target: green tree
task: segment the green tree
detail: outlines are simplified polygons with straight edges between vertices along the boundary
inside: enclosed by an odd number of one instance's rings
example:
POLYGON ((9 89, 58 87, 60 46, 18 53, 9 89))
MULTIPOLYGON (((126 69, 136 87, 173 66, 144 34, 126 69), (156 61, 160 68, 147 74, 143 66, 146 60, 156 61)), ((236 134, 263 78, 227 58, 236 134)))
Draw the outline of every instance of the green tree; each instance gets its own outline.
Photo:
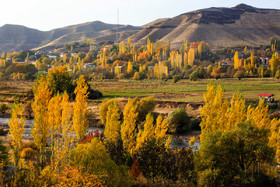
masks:
POLYGON ((191 122, 189 117, 184 108, 178 108, 168 114, 167 121, 168 125, 169 123, 169 128, 171 132, 185 132, 189 130, 190 130, 190 128, 191 122))
POLYGON ((257 169, 260 164, 273 164, 275 152, 268 144, 269 130, 264 129, 260 129, 251 125, 249 120, 247 123, 242 122, 236 127, 228 131, 224 131, 219 130, 210 132, 206 135, 201 143, 201 146, 197 155, 196 161, 199 180, 198 179, 200 185, 224 185, 226 186, 234 184, 244 185, 249 184, 254 182, 252 176, 257 177, 257 169))
POLYGON ((121 186, 119 185, 125 186, 130 185, 130 179, 127 172, 126 172, 124 167, 116 165, 111 159, 103 143, 97 138, 93 138, 90 143, 83 144, 79 144, 73 149, 72 156, 72 161, 74 166, 80 171, 84 173, 86 172, 92 174, 94 174, 100 177, 103 177, 106 182, 106 186, 121 186))

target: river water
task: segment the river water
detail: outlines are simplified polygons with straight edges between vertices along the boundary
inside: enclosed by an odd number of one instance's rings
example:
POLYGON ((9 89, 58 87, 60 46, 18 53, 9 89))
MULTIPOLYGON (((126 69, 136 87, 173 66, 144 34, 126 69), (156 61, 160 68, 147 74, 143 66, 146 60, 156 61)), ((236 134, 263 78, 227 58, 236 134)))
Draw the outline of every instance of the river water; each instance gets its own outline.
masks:
MULTIPOLYGON (((173 137, 171 143, 171 148, 188 148, 189 146, 188 140, 183 139, 179 138, 173 137)), ((30 136, 31 126, 33 125, 34 121, 35 120, 26 120, 26 125, 29 127, 25 127, 24 137, 25 136, 30 136)), ((104 130, 104 128, 98 127, 89 127, 88 130, 88 132, 98 130, 101 132, 105 131, 104 130)), ((0 117, 0 122, 8 123, 9 119, 10 118, 4 118, 0 117)), ((200 144, 199 142, 195 142, 194 146, 194 150, 198 148, 199 148, 200 144)), ((8 129, 8 127, 4 126, 4 127, 8 129)))

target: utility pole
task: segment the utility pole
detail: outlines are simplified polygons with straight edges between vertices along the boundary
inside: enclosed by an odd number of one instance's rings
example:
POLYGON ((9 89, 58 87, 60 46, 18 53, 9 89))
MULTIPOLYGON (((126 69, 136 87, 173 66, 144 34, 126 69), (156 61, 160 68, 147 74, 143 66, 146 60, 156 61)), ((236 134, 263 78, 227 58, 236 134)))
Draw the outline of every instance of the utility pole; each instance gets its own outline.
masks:
POLYGON ((115 43, 118 43, 118 35, 119 29, 118 31, 119 27, 118 29, 119 23, 119 9, 117 9, 117 22, 116 35, 116 39, 115 43))

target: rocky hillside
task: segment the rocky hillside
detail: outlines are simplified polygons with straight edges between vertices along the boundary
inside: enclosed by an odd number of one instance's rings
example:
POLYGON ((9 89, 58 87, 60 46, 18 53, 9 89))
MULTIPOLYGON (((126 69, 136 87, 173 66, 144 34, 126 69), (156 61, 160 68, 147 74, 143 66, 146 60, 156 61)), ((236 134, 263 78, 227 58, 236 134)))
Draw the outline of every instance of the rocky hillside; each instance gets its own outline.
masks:
POLYGON ((153 41, 160 40, 165 41, 169 38, 172 47, 179 47, 184 40, 192 41, 199 41, 203 40, 210 44, 211 47, 219 46, 222 47, 226 46, 231 47, 242 45, 254 46, 267 45, 270 37, 276 37, 280 38, 280 10, 255 8, 244 4, 240 4, 232 8, 211 8, 194 11, 187 13, 168 19, 158 22, 140 31, 132 36, 132 42, 142 45, 146 42, 147 38, 149 38, 153 41))
MULTIPOLYGON (((103 41, 115 41, 115 33, 117 29, 117 25, 112 24, 108 24, 98 21, 94 21, 96 22, 91 22, 54 29, 50 31, 40 31, 35 29, 31 29, 23 26, 15 25, 5 25, 0 28, 0 51, 6 51, 23 50, 41 47, 44 46, 56 46, 63 45, 66 43, 77 41, 85 41, 89 38, 95 38, 99 41, 101 37, 103 41)), ((120 40, 124 40, 128 37, 134 34, 138 31, 142 29, 141 27, 136 27, 128 25, 119 25, 118 29, 120 33, 120 40)))

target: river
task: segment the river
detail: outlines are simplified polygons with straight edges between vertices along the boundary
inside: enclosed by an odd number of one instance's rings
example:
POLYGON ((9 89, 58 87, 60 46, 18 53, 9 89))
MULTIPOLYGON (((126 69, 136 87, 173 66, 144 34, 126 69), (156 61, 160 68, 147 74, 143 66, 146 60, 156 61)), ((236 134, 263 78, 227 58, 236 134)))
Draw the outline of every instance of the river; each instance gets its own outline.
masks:
MULTIPOLYGON (((188 140, 183 139, 179 138, 173 137, 170 146, 171 144, 171 148, 188 148, 189 146, 188 140)), ((26 120, 26 125, 24 135, 25 136, 27 137, 31 135, 30 134, 31 128, 34 122, 34 120, 26 120)), ((105 131, 104 130, 104 128, 100 127, 89 127, 88 130, 88 132, 98 130, 101 132, 105 131)), ((9 120, 9 118, 6 118, 0 117, 0 122, 7 124, 9 120)), ((199 142, 195 142, 194 147, 194 149, 199 148, 200 144, 199 142)), ((3 126, 5 127, 3 128, 8 129, 8 126, 6 125, 3 126)))

